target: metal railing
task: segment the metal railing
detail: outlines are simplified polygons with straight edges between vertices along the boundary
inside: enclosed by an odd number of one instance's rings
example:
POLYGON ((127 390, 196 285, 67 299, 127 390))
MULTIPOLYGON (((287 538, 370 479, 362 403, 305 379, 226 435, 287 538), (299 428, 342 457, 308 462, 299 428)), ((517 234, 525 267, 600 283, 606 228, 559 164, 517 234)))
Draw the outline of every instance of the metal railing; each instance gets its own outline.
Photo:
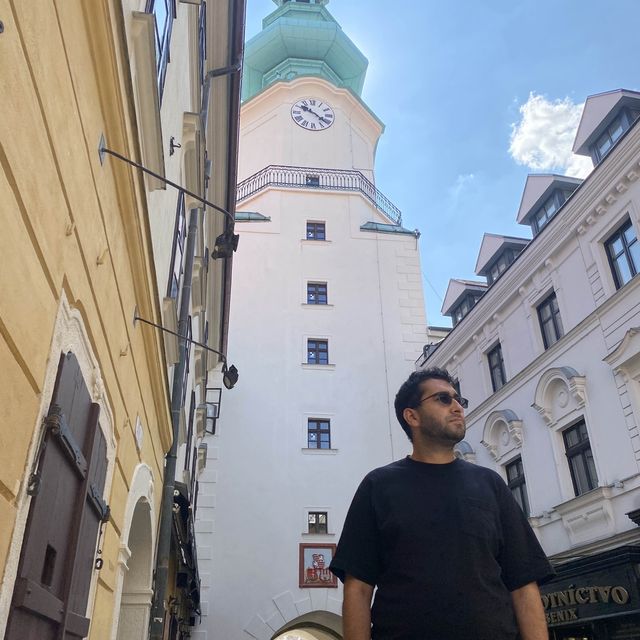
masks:
POLYGON ((401 225, 401 211, 364 176, 360 171, 277 165, 269 165, 260 171, 245 179, 237 185, 237 203, 268 187, 281 187, 344 191, 357 191, 363 195, 381 212, 396 224, 401 225))

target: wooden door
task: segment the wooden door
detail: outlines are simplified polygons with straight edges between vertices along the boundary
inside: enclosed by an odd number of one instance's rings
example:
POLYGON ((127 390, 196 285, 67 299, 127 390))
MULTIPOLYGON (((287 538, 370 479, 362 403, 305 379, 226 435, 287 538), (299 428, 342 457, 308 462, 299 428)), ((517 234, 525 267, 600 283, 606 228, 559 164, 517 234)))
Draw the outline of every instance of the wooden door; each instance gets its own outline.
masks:
POLYGON ((91 580, 95 566, 95 552, 100 523, 108 519, 109 508, 102 499, 107 469, 106 442, 98 424, 99 406, 92 402, 75 356, 70 352, 61 357, 37 465, 37 471, 30 479, 31 502, 9 617, 5 640, 77 640, 87 636, 90 620, 85 616, 91 580))

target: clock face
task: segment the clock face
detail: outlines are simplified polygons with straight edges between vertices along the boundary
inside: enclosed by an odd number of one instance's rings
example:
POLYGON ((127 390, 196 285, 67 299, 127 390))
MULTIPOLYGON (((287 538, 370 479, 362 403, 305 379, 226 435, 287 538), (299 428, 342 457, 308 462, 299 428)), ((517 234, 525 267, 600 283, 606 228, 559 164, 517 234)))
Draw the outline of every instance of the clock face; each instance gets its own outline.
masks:
POLYGON ((334 120, 335 115, 333 109, 327 104, 316 98, 303 98, 294 103, 291 109, 291 116, 295 123, 303 128, 312 131, 320 131, 326 129, 332 125, 334 120))

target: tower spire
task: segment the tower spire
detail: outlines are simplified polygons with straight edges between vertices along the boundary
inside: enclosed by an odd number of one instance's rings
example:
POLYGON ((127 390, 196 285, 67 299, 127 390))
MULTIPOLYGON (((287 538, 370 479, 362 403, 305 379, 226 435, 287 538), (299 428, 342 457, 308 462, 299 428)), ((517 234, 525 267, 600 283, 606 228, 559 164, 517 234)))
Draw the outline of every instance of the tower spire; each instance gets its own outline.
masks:
POLYGON ((320 77, 341 88, 347 88, 357 95, 361 95, 368 64, 367 59, 345 33, 326 7, 329 0, 273 0, 278 7, 263 20, 263 30, 247 43, 245 50, 242 99, 246 102, 273 83, 291 81, 299 77, 320 77))

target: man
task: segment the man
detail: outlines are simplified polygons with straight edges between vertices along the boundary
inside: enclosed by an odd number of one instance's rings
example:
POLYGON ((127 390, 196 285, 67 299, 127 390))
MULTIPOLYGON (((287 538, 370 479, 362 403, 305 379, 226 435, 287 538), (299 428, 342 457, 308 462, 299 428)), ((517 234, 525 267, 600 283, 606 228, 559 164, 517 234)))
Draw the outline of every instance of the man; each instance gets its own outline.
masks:
POLYGON ((454 447, 465 435, 464 407, 469 403, 457 394, 448 371, 435 368, 412 373, 395 398, 396 416, 413 445, 411 456, 368 473, 354 496, 330 569, 344 582, 343 623, 345 640, 516 640, 519 629, 521 640, 547 640, 548 634, 537 583, 550 578, 554 574, 522 511, 501 478, 491 470, 454 458, 454 447), (370 609, 374 588, 377 587, 374 604, 370 609))

